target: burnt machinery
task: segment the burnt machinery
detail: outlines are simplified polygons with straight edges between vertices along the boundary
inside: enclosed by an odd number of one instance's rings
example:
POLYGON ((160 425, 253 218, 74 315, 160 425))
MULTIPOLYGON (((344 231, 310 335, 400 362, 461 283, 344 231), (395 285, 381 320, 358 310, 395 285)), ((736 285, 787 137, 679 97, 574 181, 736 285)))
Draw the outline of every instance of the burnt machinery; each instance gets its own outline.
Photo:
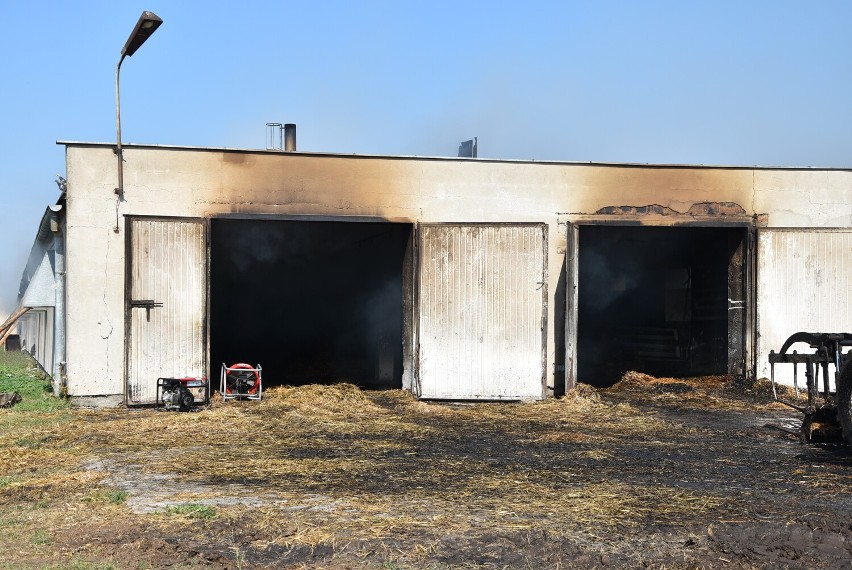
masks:
POLYGON ((801 430, 802 437, 807 441, 819 442, 834 441, 844 438, 848 445, 852 446, 852 351, 843 352, 845 347, 852 347, 852 333, 819 333, 797 332, 786 340, 778 353, 770 351, 769 358, 773 394, 778 400, 775 379, 775 363, 793 364, 793 378, 795 393, 799 396, 799 366, 804 367, 805 387, 808 396, 806 405, 779 400, 787 405, 804 413, 805 417, 801 430), (787 352, 795 343, 806 343, 814 351, 809 353, 787 352), (829 366, 834 366, 835 392, 831 391, 829 366), (823 383, 820 389, 820 377, 823 383))

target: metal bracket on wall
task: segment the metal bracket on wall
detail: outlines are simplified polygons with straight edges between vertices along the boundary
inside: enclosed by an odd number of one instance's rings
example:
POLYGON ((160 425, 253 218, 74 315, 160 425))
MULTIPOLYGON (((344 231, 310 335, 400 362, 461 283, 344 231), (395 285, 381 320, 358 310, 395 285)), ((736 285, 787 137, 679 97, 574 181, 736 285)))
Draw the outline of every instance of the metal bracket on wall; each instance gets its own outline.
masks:
POLYGON ((163 303, 150 300, 130 300, 130 308, 145 308, 146 312, 146 320, 150 323, 150 313, 151 309, 163 306, 163 303))

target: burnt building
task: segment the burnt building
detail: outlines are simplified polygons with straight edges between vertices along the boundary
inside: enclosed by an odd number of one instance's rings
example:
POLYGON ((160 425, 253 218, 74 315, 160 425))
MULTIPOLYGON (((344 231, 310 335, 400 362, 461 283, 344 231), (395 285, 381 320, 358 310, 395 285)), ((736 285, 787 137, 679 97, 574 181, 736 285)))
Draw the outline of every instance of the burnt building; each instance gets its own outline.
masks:
POLYGON ((722 167, 572 163, 453 158, 370 156, 321 153, 125 145, 123 192, 116 193, 116 159, 111 144, 66 142, 68 183, 64 200, 67 393, 81 404, 151 404, 158 376, 218 378, 221 363, 262 363, 266 385, 348 381, 370 388, 404 388, 425 399, 530 400, 560 393, 577 381, 604 386, 629 369, 672 376, 723 374, 750 377, 767 375, 767 354, 795 330, 850 330, 852 321, 852 171, 841 169, 722 167))

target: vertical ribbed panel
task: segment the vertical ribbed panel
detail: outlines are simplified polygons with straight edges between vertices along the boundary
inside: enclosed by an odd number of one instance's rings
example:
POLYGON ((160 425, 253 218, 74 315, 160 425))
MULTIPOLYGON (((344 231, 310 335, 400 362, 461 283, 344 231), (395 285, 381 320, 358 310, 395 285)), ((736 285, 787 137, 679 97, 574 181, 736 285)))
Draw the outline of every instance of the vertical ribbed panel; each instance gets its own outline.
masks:
POLYGON ((54 326, 54 307, 37 307, 30 310, 25 316, 21 318, 18 330, 22 349, 27 352, 47 371, 52 374, 53 366, 54 326))
MULTIPOLYGON (((768 355, 770 350, 778 351, 786 339, 795 332, 852 332, 852 230, 791 229, 787 230, 760 229, 758 233, 758 354, 757 371, 758 377, 769 377, 768 355)), ((775 365, 776 380, 793 385, 793 365, 775 365)), ((801 353, 814 352, 806 344, 796 344, 792 349, 801 353)), ((799 386, 804 386, 804 368, 799 366, 799 386)))
POLYGON ((132 221, 131 236, 131 301, 150 300, 163 305, 149 310, 139 307, 130 309, 130 344, 128 360, 128 400, 135 404, 155 403, 157 377, 204 377, 205 343, 205 329, 206 261, 204 224, 196 221, 136 220, 132 221))
POLYGON ((421 231, 420 249, 419 372, 421 397, 447 399, 539 399, 543 397, 546 282, 546 227, 539 225, 484 226, 480 225, 423 225, 421 231))
POLYGON ((54 307, 46 307, 44 311, 43 322, 43 328, 41 357, 39 362, 44 370, 48 371, 48 373, 53 374, 55 333, 54 328, 55 322, 54 313, 54 307))

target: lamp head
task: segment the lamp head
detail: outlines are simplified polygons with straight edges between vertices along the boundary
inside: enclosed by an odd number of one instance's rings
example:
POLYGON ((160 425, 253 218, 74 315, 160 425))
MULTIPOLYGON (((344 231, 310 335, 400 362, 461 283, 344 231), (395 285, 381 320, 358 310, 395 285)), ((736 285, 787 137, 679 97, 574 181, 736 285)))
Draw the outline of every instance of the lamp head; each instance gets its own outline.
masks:
POLYGON ((122 50, 121 56, 132 56, 138 49, 155 31, 164 21, 152 12, 144 11, 140 17, 122 50))

